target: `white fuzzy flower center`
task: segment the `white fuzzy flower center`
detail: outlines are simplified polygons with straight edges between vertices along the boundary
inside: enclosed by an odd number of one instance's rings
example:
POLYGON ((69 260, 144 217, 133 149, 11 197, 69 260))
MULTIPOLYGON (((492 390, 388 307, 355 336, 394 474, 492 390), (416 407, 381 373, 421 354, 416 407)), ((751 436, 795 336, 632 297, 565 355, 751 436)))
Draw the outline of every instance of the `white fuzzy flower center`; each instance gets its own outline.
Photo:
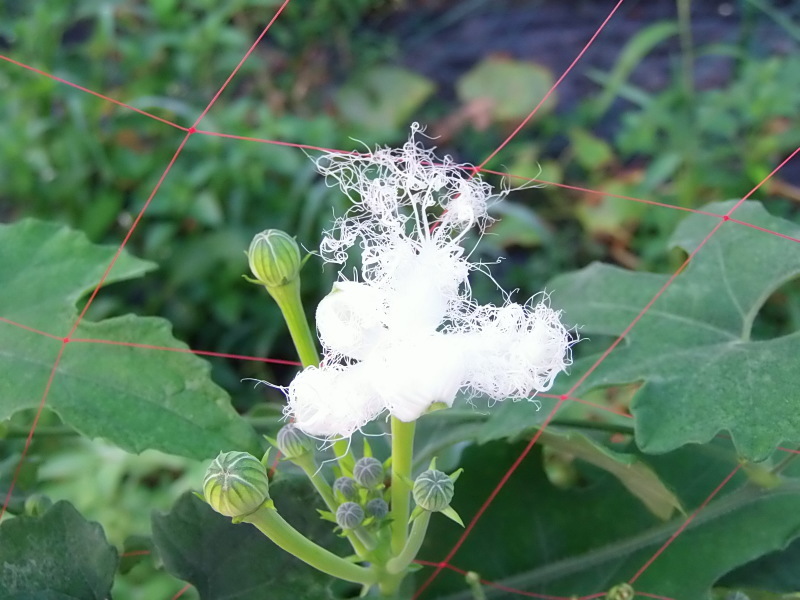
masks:
POLYGON ((570 363, 570 339, 557 313, 544 302, 480 307, 472 300, 467 278, 474 265, 468 262, 460 242, 471 227, 483 228, 488 220, 487 209, 492 198, 492 188, 478 177, 467 178, 462 165, 455 165, 449 157, 440 159, 412 139, 419 128, 414 124, 411 139, 399 149, 379 149, 367 155, 325 154, 316 163, 329 185, 338 185, 354 204, 321 241, 321 254, 327 262, 344 264, 352 247, 361 248, 361 281, 340 280, 317 307, 317 327, 325 354, 321 365, 300 372, 288 390, 289 403, 285 412, 308 434, 325 438, 346 437, 385 411, 404 421, 416 420, 435 402, 450 406, 460 392, 500 400, 525 397, 550 389, 556 375, 570 363))

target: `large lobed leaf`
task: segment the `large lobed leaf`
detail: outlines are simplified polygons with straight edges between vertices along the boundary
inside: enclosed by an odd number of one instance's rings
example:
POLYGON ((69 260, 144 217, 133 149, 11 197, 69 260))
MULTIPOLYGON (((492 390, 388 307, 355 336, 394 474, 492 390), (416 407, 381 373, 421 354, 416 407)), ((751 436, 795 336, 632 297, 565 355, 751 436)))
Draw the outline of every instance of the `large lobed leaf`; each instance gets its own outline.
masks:
MULTIPOLYGON (((635 382, 643 383, 632 401, 637 443, 648 453, 666 452, 687 443, 705 443, 721 432, 729 432, 739 453, 751 460, 764 460, 782 441, 800 442, 800 371, 795 367, 800 348, 800 332, 764 341, 751 340, 751 328, 761 305, 779 286, 800 274, 800 247, 793 242, 732 222, 725 222, 627 335, 624 343, 617 347, 586 380, 577 394, 593 388, 635 382)), ((668 280, 668 275, 637 273, 602 264, 593 264, 578 272, 558 277, 548 285, 554 306, 564 310, 568 323, 580 325, 583 336, 620 334, 668 280)), ((672 244, 691 253, 720 220, 716 218, 695 213, 684 220, 673 235, 672 244)), ((800 227, 771 215, 758 202, 746 202, 734 213, 737 219, 794 237, 800 237, 800 227)), ((596 357, 589 357, 573 365, 573 377, 559 381, 561 390, 593 364, 596 357)), ((724 215, 734 205, 733 201, 710 204, 704 210, 724 215)))
MULTIPOLYGON (((582 464, 582 482, 570 489, 556 489, 546 478, 538 445, 514 473, 450 562, 458 568, 477 572, 485 579, 526 592, 567 597, 600 594, 634 576, 687 519, 681 514, 665 524, 651 514, 608 474, 582 464)), ((643 572, 634 585, 637 592, 684 600, 709 600, 714 584, 728 572, 765 554, 782 549, 800 534, 800 513, 795 509, 800 499, 800 480, 786 478, 778 487, 760 488, 747 481, 740 471, 726 486, 643 572)), ((681 503, 692 512, 737 464, 727 441, 701 447, 691 446, 655 458, 656 473, 678 492, 681 503)), ((495 442, 466 450, 461 465, 466 469, 457 482, 453 506, 465 520, 474 514, 525 445, 495 442)), ((441 561, 463 531, 451 522, 434 515, 421 558, 435 562, 441 561)), ((461 576, 445 570, 420 599, 469 600, 474 597, 461 576)), ((486 598, 518 598, 518 594, 486 586, 486 598)), ((754 578, 739 577, 737 583, 755 583, 754 578)), ((429 574, 428 569, 418 576, 419 583, 429 574)))
MULTIPOLYGON (((71 342, 66 346, 50 389, 47 405, 67 423, 88 437, 102 437, 132 453, 150 448, 198 459, 209 457, 222 449, 258 449, 256 434, 231 408, 227 394, 210 379, 208 363, 191 354, 111 345, 71 342)), ((29 220, 0 227, 0 317, 58 336, 67 336, 78 315, 76 304, 96 285, 117 249, 91 244, 82 233, 52 224, 29 220)), ((6 419, 21 409, 37 407, 62 342, 6 323, 0 323, 0 419, 6 419)), ((182 349, 188 348, 173 337, 167 320, 127 315, 98 322, 83 321, 73 337, 108 340, 182 349)), ((106 283, 134 278, 152 269, 154 265, 122 252, 106 283)))

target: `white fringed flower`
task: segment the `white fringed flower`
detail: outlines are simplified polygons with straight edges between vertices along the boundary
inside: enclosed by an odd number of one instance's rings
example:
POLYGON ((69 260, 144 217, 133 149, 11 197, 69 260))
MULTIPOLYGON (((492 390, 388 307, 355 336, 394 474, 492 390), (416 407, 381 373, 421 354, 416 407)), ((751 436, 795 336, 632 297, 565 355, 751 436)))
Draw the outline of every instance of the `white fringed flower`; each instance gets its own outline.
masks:
POLYGON ((479 306, 472 299, 467 277, 473 268, 460 243, 472 226, 482 230, 489 220, 487 212, 490 202, 500 200, 508 191, 493 196, 491 187, 477 176, 468 177, 464 165, 455 165, 449 156, 441 160, 413 139, 421 128, 414 123, 410 140, 398 149, 383 148, 367 154, 324 154, 316 163, 329 185, 338 185, 354 204, 324 237, 319 251, 326 262, 344 264, 352 247, 361 250, 360 281, 341 280, 317 308, 317 325, 325 356, 321 365, 301 371, 289 387, 286 412, 305 433, 324 438, 346 437, 385 411, 406 422, 419 418, 435 402, 450 406, 460 391, 499 400, 527 397, 550 388, 556 375, 570 364, 570 338, 557 313, 546 302, 479 306))

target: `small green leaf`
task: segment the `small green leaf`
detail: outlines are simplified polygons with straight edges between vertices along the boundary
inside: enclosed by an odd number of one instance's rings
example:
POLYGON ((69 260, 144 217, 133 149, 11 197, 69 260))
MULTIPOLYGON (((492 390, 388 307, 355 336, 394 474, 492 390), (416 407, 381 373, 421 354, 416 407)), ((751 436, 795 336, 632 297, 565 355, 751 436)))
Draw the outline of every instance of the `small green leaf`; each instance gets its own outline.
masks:
MULTIPOLYGON (((525 118, 552 87, 554 81, 552 73, 545 67, 535 63, 499 57, 490 57, 483 60, 457 81, 456 87, 459 100, 465 104, 485 102, 494 121, 511 121, 525 118)), ((537 117, 541 118, 552 111, 556 103, 556 96, 552 94, 537 112, 537 117)))
POLYGON ((16 599, 104 600, 109 597, 118 560, 116 549, 108 543, 99 524, 86 521, 71 504, 62 501, 57 503, 39 517, 22 516, 4 521, 0 527, 0 598, 16 599))
MULTIPOLYGON (((259 444, 253 429, 231 408, 227 393, 211 381, 209 364, 190 353, 126 346, 132 344, 187 350, 187 346, 174 338, 167 320, 127 315, 98 322, 83 320, 72 338, 106 340, 121 343, 117 345, 72 341, 64 349, 48 394, 47 405, 66 422, 88 438, 102 437, 128 451, 137 453, 149 448, 198 459, 211 457, 221 449, 243 449, 258 452, 259 444)), ((29 220, 0 227, 0 254, 8 258, 0 263, 0 314, 11 321, 58 336, 67 335, 78 317, 77 303, 97 284, 116 252, 116 248, 91 244, 83 234, 54 224, 29 220)), ((26 408, 36 408, 45 390, 51 369, 62 345, 60 341, 5 323, 0 341, 0 420, 26 408)), ((110 273, 107 283, 139 277, 155 266, 122 252, 110 273)))
POLYGON ((337 106, 345 119, 366 129, 373 135, 393 135, 406 125, 413 114, 435 90, 434 83, 421 75, 400 67, 393 67, 384 65, 359 74, 357 80, 349 82, 338 91, 336 98, 337 106))

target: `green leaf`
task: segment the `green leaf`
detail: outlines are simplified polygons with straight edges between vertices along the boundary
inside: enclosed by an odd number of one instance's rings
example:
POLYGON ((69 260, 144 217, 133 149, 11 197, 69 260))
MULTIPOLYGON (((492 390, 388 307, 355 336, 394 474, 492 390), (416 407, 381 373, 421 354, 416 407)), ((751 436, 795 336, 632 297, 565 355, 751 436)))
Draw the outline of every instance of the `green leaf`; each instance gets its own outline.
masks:
MULTIPOLYGON (((800 372, 796 367, 796 358, 800 353, 800 332, 765 341, 751 340, 751 328, 759 309, 776 288, 800 274, 800 255, 789 241, 729 221, 722 226, 626 336, 625 342, 616 348, 585 381, 576 396, 592 388, 642 381, 632 403, 638 445, 648 453, 665 452, 688 443, 704 443, 723 431, 729 432, 738 451, 749 460, 764 460, 781 441, 800 442, 800 372)), ((566 322, 580 325, 583 338, 595 334, 617 336, 626 328, 669 279, 667 275, 636 273, 601 264, 594 264, 578 272, 558 277, 548 284, 554 307, 565 310, 566 322)), ((694 213, 681 222, 671 243, 691 253, 720 220, 694 213)), ((800 237, 798 226, 768 214, 758 202, 746 202, 735 213, 737 219, 795 237, 800 237)), ((557 381, 561 390, 596 361, 594 356, 573 364, 571 376, 557 381)), ((706 211, 724 215, 735 203, 731 201, 706 205, 706 211)))
MULTIPOLYGON (((73 341, 66 345, 48 393, 47 406, 78 431, 91 438, 102 437, 128 451, 137 452, 150 448, 198 459, 210 457, 222 449, 258 450, 258 439, 250 426, 231 408, 227 394, 210 379, 208 363, 190 353, 73 341)), ((82 233, 53 224, 29 220, 0 227, 0 254, 6 258, 0 266, 0 314, 8 320, 58 336, 67 335, 79 315, 76 304, 97 284, 117 249, 91 244, 82 233)), ((23 409, 38 407, 52 369, 62 342, 4 323, 0 343, 0 419, 4 419, 23 409)), ((170 324, 164 319, 127 315, 98 322, 83 320, 72 338, 108 340, 185 350, 187 346, 172 337, 170 324)), ((121 253, 106 283, 131 279, 150 271, 155 265, 121 253)))
POLYGON ((666 520, 676 511, 682 512, 680 501, 661 481, 653 470, 635 455, 613 451, 583 435, 574 432, 563 433, 550 429, 546 429, 539 434, 541 443, 560 452, 568 454, 585 461, 613 475, 657 517, 666 520))
MULTIPOLYGON (((479 573, 482 577, 506 586, 538 594, 565 596, 597 595, 632 577, 687 519, 683 514, 664 524, 656 518, 612 476, 583 463, 581 485, 565 490, 556 488, 546 479, 541 462, 541 449, 536 445, 494 500, 450 562, 458 568, 479 573)), ((786 480, 781 487, 768 490, 747 484, 746 477, 735 475, 712 502, 707 505, 633 584, 636 591, 684 600, 707 600, 716 581, 727 572, 760 556, 783 547, 800 534, 800 512, 794 508, 800 500, 800 480, 786 480)), ((735 465, 735 459, 727 441, 707 446, 685 448, 653 459, 655 473, 675 489, 682 503, 694 511, 735 465)), ((462 464, 465 470, 458 484, 452 506, 469 521, 525 446, 495 442, 466 450, 462 464)), ((420 558, 436 562, 443 558, 461 534, 461 530, 434 514, 420 558)), ((446 600, 472 600, 472 596, 462 578, 443 571, 424 596, 446 600)), ((486 587, 487 598, 507 597, 496 588, 486 587)), ((420 581, 430 573, 422 571, 420 581)))
MULTIPOLYGON (((315 570, 278 547, 250 524, 232 524, 231 520, 216 513, 203 501, 188 493, 182 496, 169 513, 153 514, 153 539, 168 572, 195 585, 201 598, 224 598, 228 600, 275 600, 305 598, 322 600, 333 597, 330 588, 332 578, 315 570)), ((297 529, 316 542, 325 545, 334 544, 330 526, 321 521, 314 510, 316 497, 304 482, 284 480, 271 485, 270 492, 281 515, 297 529)))
POLYGON ((109 598, 118 559, 116 549, 108 543, 99 524, 86 521, 71 504, 62 501, 55 504, 39 518, 23 516, 5 521, 0 526, 0 597, 10 600, 61 599, 88 600, 109 598))
MULTIPOLYGON (((459 100, 466 104, 485 103, 493 119, 499 121, 511 121, 525 118, 552 87, 554 80, 551 72, 546 68, 536 63, 497 57, 490 57, 483 60, 457 81, 456 87, 459 100)), ((552 94, 537 112, 537 118, 541 118, 552 111, 556 103, 556 96, 552 94)))
POLYGON ((413 114, 435 90, 434 83, 421 75, 400 67, 393 67, 384 65, 359 74, 358 79, 343 86, 336 95, 336 103, 344 118, 364 128, 372 135, 395 135, 401 128, 406 126, 413 114))

